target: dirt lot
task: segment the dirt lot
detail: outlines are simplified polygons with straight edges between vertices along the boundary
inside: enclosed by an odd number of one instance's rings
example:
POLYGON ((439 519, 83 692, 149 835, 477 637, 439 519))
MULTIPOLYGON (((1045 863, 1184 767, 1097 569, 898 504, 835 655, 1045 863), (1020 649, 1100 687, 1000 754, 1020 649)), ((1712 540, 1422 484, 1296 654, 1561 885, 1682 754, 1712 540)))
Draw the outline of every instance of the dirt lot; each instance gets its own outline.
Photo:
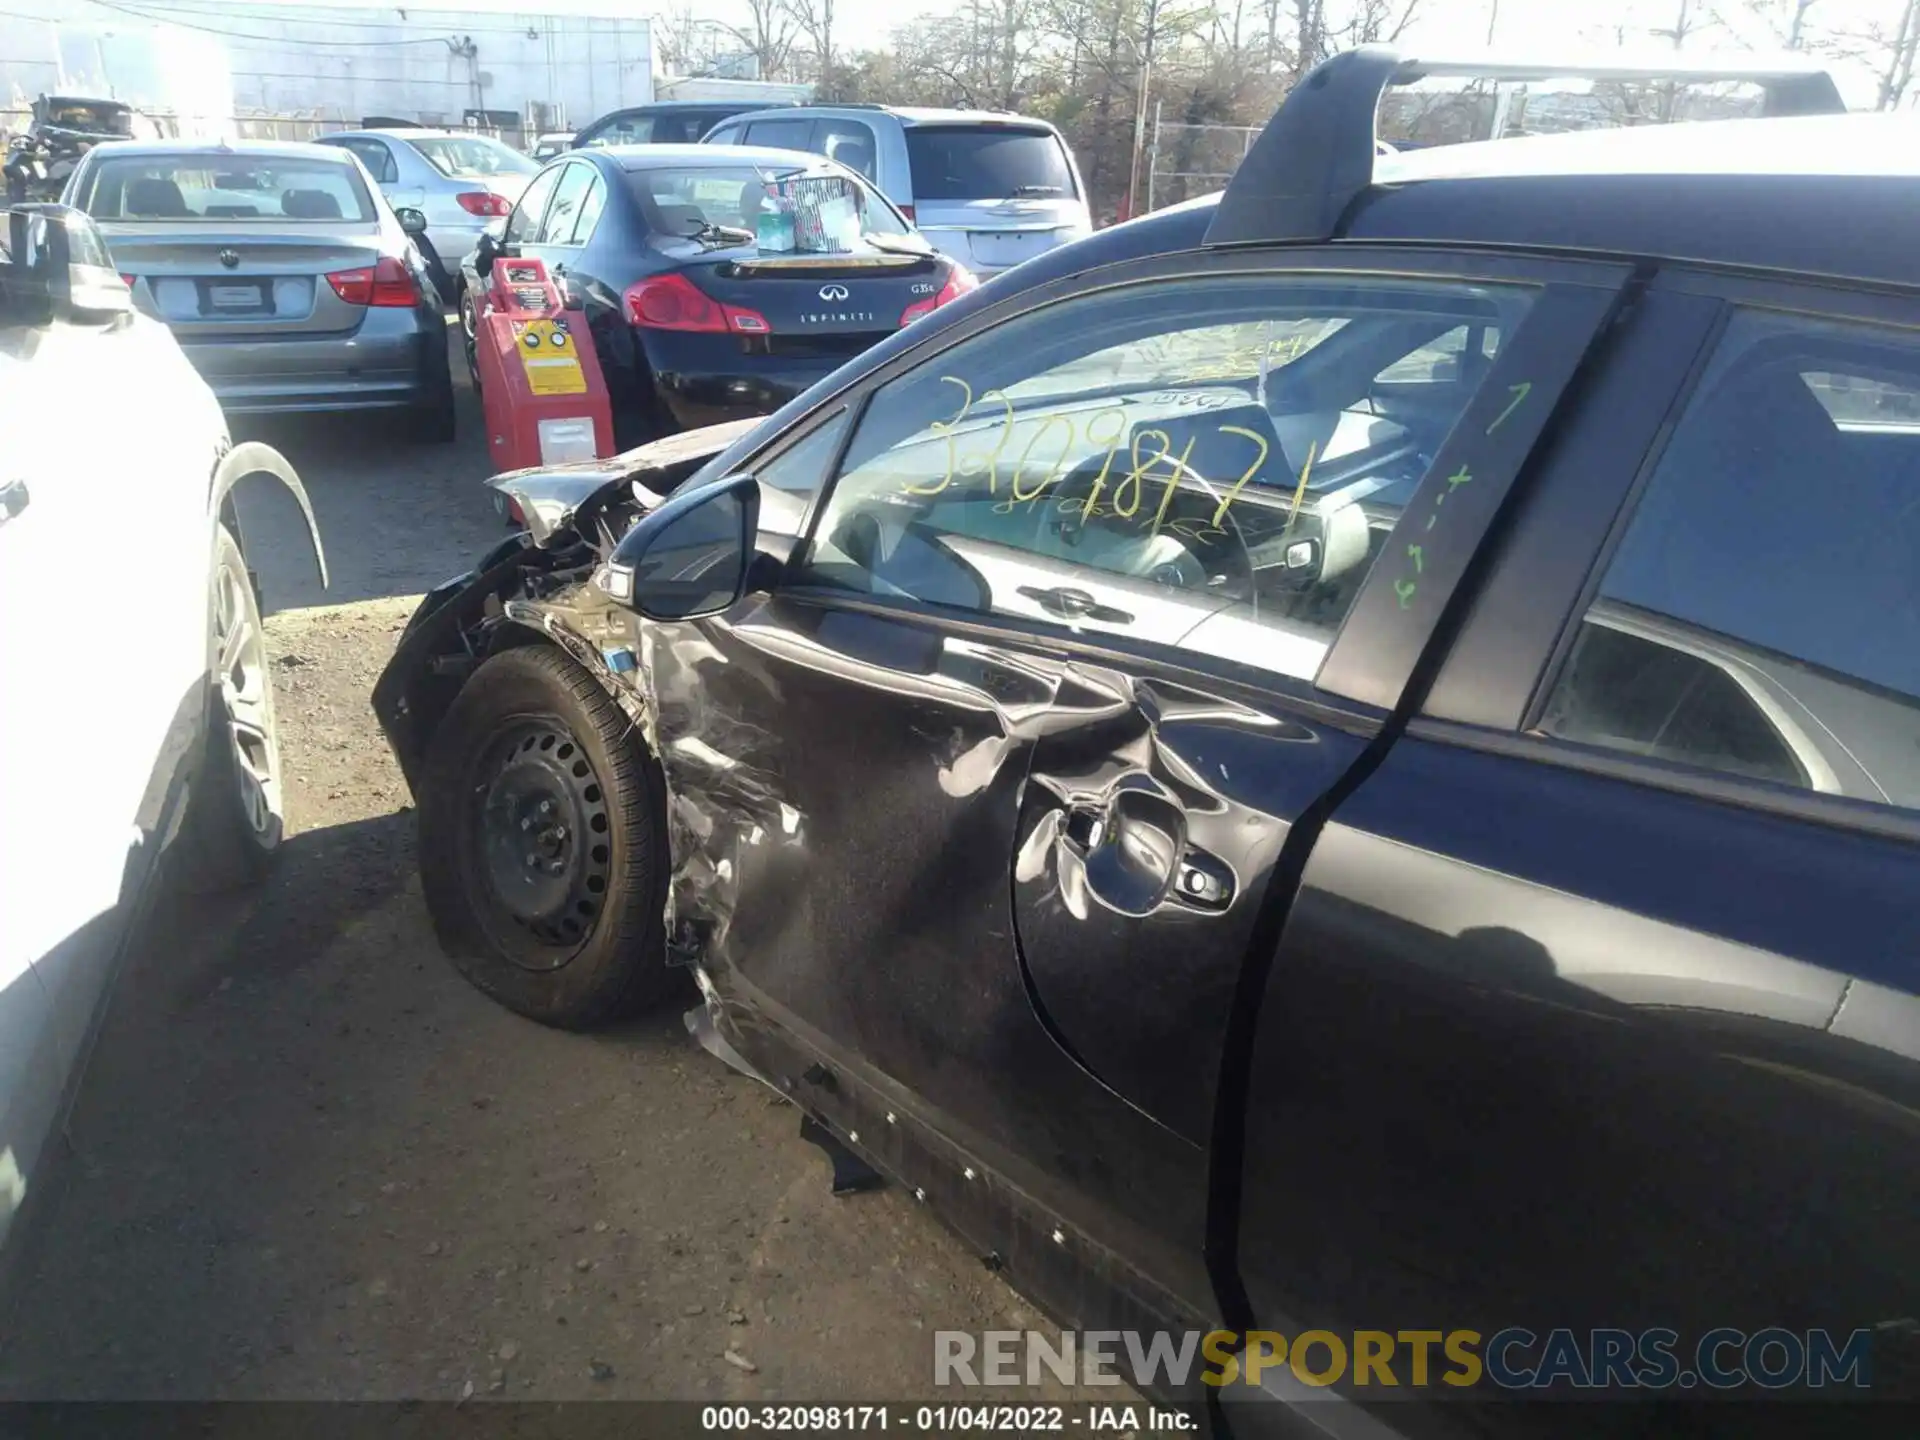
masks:
POLYGON ((552 1032, 513 1017, 466 987, 437 953, 417 891, 409 795, 373 724, 366 697, 412 601, 501 533, 477 482, 486 470, 473 398, 463 392, 463 437, 456 447, 411 448, 374 425, 338 420, 262 431, 289 454, 310 486, 336 573, 331 597, 299 574, 286 511, 248 506, 249 540, 266 578, 290 799, 284 861, 262 892, 219 908, 170 900, 124 973, 71 1120, 71 1158, 14 1279, 0 1344, 0 1398, 724 1398, 906 1398, 931 1394, 931 1331, 1036 1325, 1019 1298, 899 1190, 833 1199, 822 1154, 799 1140, 797 1112, 696 1049, 675 1013, 592 1038, 552 1032))

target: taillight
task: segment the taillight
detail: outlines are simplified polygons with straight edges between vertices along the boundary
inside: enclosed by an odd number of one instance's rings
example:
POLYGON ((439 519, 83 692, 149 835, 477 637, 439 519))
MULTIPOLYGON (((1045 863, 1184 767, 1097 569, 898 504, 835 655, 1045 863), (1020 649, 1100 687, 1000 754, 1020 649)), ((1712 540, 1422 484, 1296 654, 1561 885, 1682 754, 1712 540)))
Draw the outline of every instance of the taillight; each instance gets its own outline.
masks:
POLYGON ((137 276, 127 273, 122 272, 120 277, 130 290, 134 287, 137 281, 137 276))
POLYGON ((726 304, 707 295, 682 274, 670 273, 644 279, 629 287, 624 296, 628 316, 636 326, 657 329, 717 333, 769 333, 772 327, 759 312, 726 304))
POLYGON ((904 218, 911 224, 917 224, 914 205, 906 204, 897 207, 904 218))
POLYGON ((902 327, 979 286, 979 281, 970 270, 956 262, 952 262, 948 278, 938 294, 909 305, 901 316, 900 323, 902 327))
POLYGON ((412 276, 398 259, 383 256, 375 266, 328 273, 326 278, 337 296, 347 304, 378 307, 412 307, 419 303, 419 292, 412 276))
POLYGON ((511 213, 512 204, 506 197, 487 191, 458 193, 454 198, 465 211, 476 216, 493 217, 505 216, 511 213))

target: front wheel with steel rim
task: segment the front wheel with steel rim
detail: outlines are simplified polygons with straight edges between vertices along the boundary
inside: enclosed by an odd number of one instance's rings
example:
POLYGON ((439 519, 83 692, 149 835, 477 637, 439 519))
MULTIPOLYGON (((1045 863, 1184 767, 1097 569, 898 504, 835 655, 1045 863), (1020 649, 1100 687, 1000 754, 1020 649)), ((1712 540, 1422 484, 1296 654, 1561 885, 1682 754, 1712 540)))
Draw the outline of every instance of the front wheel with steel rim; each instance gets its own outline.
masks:
POLYGON ((443 946, 470 981, 522 1015, 565 1028, 587 1028, 683 993, 684 977, 666 965, 663 917, 667 875, 663 790, 656 763, 616 703, 593 676, 556 649, 534 646, 509 650, 483 663, 454 700, 434 737, 418 794, 421 873, 425 898, 443 946))
POLYGON ((260 877, 277 853, 282 838, 284 812, 276 714, 264 632, 253 584, 237 541, 224 525, 217 527, 210 581, 210 674, 207 727, 202 763, 192 781, 180 840, 190 884, 201 890, 227 889, 260 877))

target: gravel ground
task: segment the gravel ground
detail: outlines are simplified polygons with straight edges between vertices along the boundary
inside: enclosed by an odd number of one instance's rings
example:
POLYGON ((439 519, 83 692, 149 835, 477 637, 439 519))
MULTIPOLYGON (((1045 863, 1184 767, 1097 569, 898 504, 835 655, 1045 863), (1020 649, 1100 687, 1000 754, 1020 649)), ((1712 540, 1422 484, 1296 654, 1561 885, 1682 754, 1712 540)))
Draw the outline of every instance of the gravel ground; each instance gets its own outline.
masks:
POLYGON ((277 872, 258 893, 219 906, 168 898, 123 975, 71 1119, 71 1152, 0 1310, 0 1399, 587 1398, 895 1399, 931 1396, 931 1331, 1038 1325, 1014 1293, 898 1189, 833 1199, 824 1156, 798 1139, 798 1112, 696 1049, 673 1013, 590 1038, 554 1032, 514 1017, 464 985, 437 951, 418 895, 409 795, 373 723, 366 697, 417 594, 457 570, 501 532, 477 481, 487 471, 474 399, 462 389, 463 435, 457 446, 418 448, 357 419, 267 429, 310 486, 335 571, 329 596, 300 574, 290 506, 247 504, 243 520, 267 591, 287 774, 290 837, 277 872))

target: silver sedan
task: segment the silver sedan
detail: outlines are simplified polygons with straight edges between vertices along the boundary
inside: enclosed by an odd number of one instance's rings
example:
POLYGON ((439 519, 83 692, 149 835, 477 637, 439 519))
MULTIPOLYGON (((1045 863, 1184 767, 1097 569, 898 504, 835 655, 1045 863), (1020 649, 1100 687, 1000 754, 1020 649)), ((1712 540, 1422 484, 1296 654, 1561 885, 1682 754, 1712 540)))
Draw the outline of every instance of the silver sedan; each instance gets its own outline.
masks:
POLYGON ((225 145, 158 141, 117 143, 92 150, 69 180, 65 201, 91 214, 140 310, 165 322, 229 414, 360 409, 407 410, 420 439, 452 440, 454 416, 444 317, 425 263, 410 237, 423 223, 416 213, 403 222, 369 186, 360 164, 340 149, 295 143, 247 142, 225 145))
MULTIPOLYGON (((380 129, 345 132, 324 137, 319 142, 348 149, 359 157, 394 209, 418 209, 427 220, 426 238, 449 280, 456 283, 462 264, 491 220, 506 215, 540 165, 521 153, 490 137, 463 132, 422 129, 380 129)), ((458 295, 449 289, 444 298, 453 305, 458 295)))

